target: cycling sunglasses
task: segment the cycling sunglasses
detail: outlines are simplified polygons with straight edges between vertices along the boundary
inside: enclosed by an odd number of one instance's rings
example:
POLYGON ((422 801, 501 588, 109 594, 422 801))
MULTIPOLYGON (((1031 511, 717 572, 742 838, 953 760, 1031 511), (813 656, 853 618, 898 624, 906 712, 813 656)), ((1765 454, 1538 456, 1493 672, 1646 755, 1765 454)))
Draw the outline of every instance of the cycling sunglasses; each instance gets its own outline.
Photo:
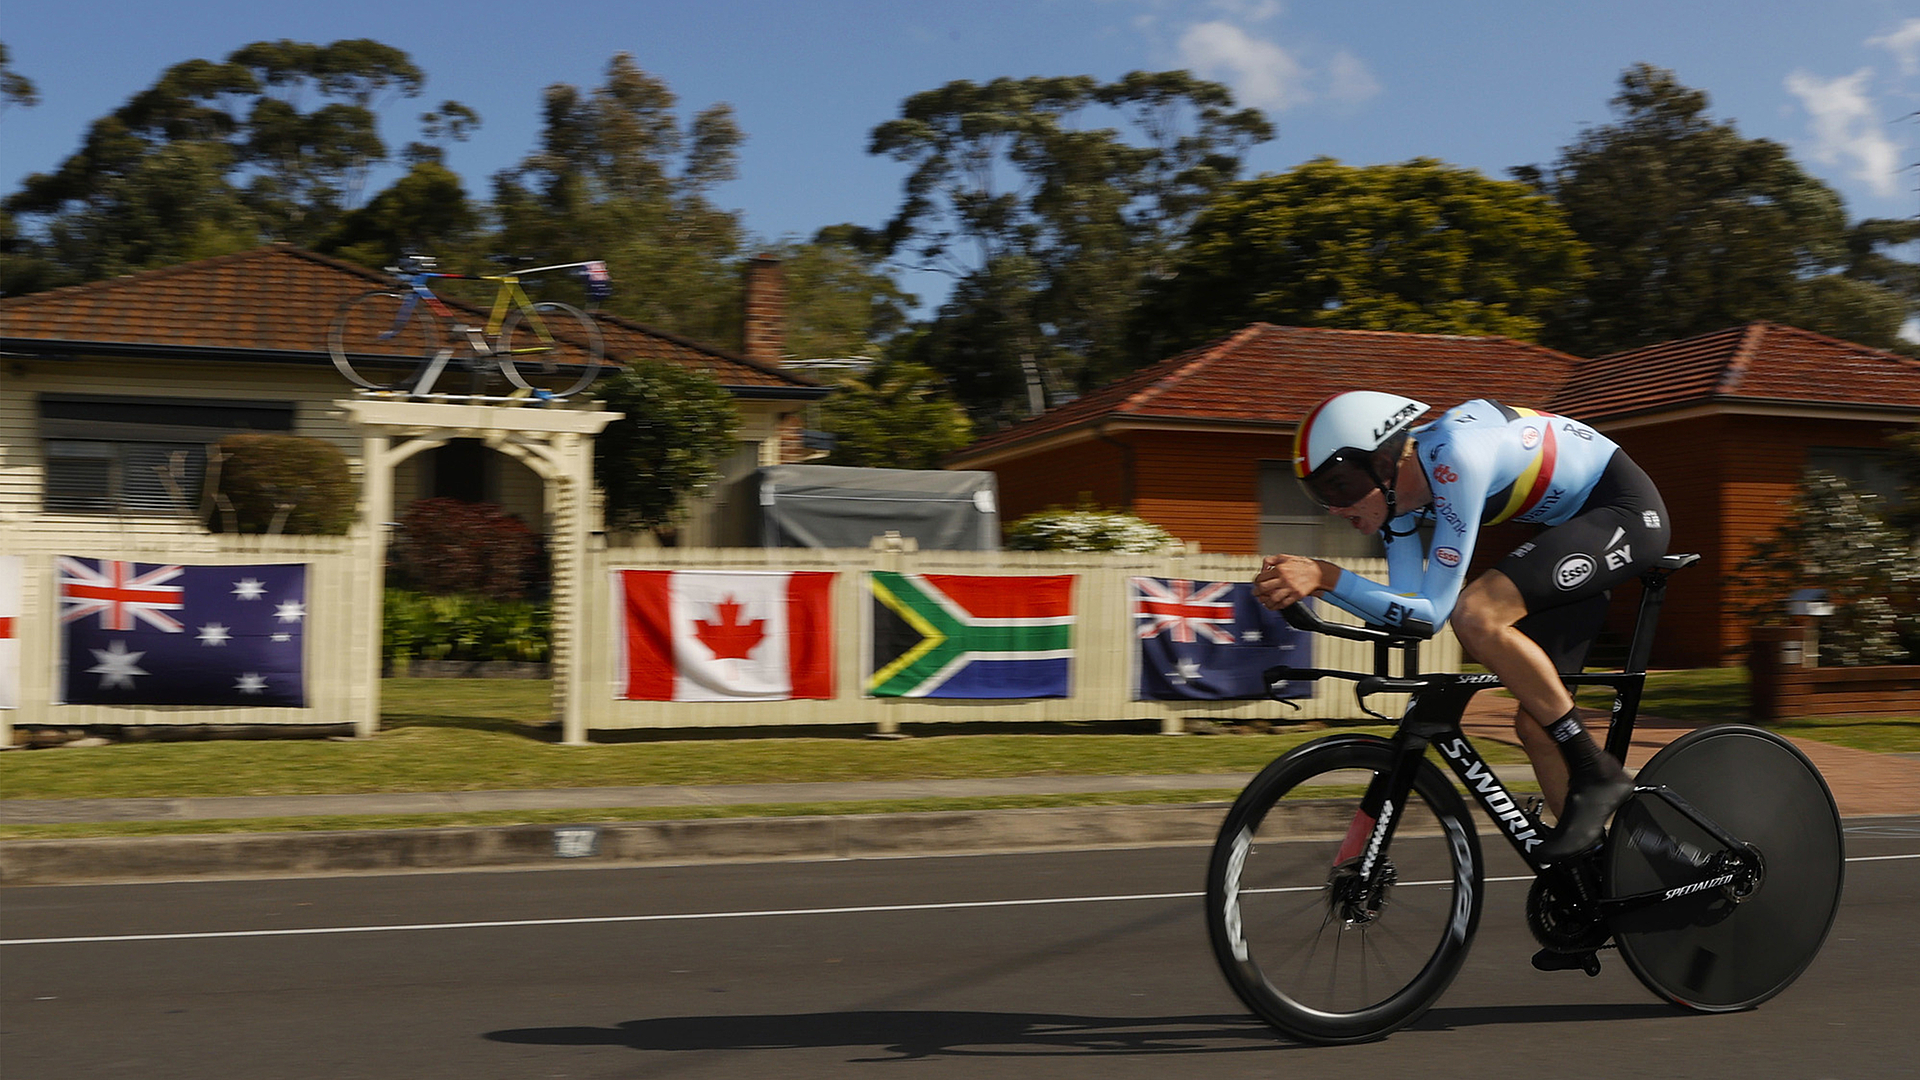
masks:
POLYGON ((1325 508, 1343 508, 1355 505, 1382 485, 1369 468, 1368 458, 1372 455, 1341 451, 1328 458, 1321 466, 1302 480, 1302 485, 1313 500, 1325 508))

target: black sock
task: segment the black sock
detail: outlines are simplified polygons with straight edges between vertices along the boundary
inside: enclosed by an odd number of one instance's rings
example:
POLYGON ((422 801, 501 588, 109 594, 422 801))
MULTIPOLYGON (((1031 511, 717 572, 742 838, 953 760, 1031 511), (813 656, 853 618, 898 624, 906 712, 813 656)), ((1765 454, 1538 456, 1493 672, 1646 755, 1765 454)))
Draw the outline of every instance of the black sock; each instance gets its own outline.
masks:
POLYGON ((1580 722, 1576 708, 1545 728, 1557 745, 1573 776, 1583 778, 1606 778, 1620 770, 1620 766, 1608 755, 1600 749, 1580 722))

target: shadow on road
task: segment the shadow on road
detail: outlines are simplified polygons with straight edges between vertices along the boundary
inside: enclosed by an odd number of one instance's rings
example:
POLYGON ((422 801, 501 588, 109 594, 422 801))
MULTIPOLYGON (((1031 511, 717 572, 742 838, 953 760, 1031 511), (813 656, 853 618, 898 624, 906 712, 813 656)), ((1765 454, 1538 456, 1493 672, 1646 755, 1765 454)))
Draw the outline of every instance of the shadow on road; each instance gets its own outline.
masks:
POLYGON ((1490 1025, 1606 1022, 1700 1015, 1662 1003, 1600 1004, 1561 1003, 1555 1004, 1445 1008, 1434 1008, 1407 1029, 1415 1031, 1443 1031, 1490 1025))
POLYGON ((872 1047, 877 1056, 852 1060, 894 1060, 946 1056, 1003 1056, 1200 1054, 1275 1049, 1285 1045, 1275 1033, 1249 1016, 1105 1017, 999 1012, 895 1010, 756 1015, 669 1017, 624 1022, 614 1027, 562 1027, 501 1030, 485 1036, 499 1042, 540 1045, 613 1045, 653 1051, 703 1051, 872 1047))

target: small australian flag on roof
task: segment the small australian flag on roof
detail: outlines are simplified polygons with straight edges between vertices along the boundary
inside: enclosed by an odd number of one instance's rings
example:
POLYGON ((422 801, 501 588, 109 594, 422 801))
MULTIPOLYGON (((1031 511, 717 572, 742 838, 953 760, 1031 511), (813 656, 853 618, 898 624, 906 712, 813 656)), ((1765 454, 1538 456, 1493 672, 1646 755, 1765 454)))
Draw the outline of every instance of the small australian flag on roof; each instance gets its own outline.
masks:
POLYGON ((55 703, 94 704, 304 707, 304 630, 307 617, 306 564, 196 566, 140 563, 61 556, 55 559, 61 628, 55 703))

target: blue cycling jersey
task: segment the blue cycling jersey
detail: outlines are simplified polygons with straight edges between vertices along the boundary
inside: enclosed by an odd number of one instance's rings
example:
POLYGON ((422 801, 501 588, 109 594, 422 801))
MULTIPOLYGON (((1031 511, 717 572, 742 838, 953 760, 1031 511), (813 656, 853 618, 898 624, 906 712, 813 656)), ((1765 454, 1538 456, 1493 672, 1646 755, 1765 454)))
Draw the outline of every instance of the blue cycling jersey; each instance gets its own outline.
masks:
POLYGON ((1449 617, 1460 594, 1480 528, 1512 519, 1555 526, 1575 517, 1619 447, 1586 425, 1562 416, 1475 399, 1449 410, 1433 423, 1412 430, 1416 451, 1433 493, 1432 505, 1401 515, 1387 525, 1391 533, 1407 534, 1425 520, 1435 525, 1430 550, 1424 552, 1410 536, 1387 544, 1389 583, 1385 586, 1344 569, 1327 599, 1368 622, 1433 632, 1449 617))

